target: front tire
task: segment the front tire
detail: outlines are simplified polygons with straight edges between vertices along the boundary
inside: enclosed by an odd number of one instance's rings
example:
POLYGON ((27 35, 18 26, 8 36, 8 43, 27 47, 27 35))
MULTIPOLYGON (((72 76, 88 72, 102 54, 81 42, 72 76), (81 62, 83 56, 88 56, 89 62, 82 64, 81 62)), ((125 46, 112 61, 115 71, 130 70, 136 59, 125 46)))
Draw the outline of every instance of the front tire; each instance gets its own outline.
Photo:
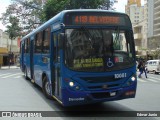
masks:
POLYGON ((47 77, 45 76, 43 79, 43 84, 42 89, 44 94, 48 99, 52 99, 51 92, 51 87, 47 77))

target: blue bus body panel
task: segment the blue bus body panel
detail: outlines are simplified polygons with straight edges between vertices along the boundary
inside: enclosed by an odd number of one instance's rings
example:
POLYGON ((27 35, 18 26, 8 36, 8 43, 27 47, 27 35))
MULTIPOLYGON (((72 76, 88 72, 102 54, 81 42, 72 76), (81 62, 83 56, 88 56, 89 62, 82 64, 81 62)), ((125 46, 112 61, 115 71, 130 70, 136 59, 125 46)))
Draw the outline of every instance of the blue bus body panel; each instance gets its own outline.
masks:
POLYGON ((132 85, 128 86, 124 86, 125 84, 131 76, 136 74, 135 71, 136 68, 134 66, 133 68, 129 68, 125 70, 111 72, 101 73, 79 73, 73 72, 69 70, 64 68, 62 83, 62 97, 63 105, 66 106, 77 105, 93 103, 100 102, 108 101, 119 100, 129 98, 134 98, 136 93, 137 81, 136 79, 132 85), (101 81, 101 77, 102 79, 106 78, 105 79, 109 78, 109 76, 113 76, 116 74, 122 74, 120 73, 125 73, 128 75, 124 78, 121 78, 117 80, 111 80, 108 82, 104 82, 104 81, 97 83, 92 81, 86 80, 88 78, 90 79, 93 78, 95 82, 96 81, 101 81), (69 83, 69 81, 73 81, 80 86, 80 90, 76 90, 68 85, 69 83), (134 92, 134 93, 130 95, 126 95, 129 94, 126 92, 134 92), (107 84, 107 88, 103 88, 105 84, 106 86, 107 84), (110 94, 115 94, 117 95, 110 96, 110 94))
POLYGON ((28 76, 30 79, 30 55, 28 53, 24 53, 24 64, 27 69, 28 76))

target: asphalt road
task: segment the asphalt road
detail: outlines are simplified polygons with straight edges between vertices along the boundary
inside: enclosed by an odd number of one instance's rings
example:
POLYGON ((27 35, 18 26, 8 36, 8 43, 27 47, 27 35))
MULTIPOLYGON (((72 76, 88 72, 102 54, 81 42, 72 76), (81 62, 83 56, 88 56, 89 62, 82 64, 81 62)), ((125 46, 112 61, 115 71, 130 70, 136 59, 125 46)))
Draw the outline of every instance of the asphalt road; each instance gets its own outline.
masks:
MULTIPOLYGON (((159 117, 130 117, 126 115, 126 117, 124 116, 111 117, 113 113, 113 115, 119 112, 121 112, 125 111, 123 115, 128 113, 129 115, 131 110, 132 111, 131 113, 137 111, 137 113, 145 111, 154 112, 160 111, 160 92, 159 94, 160 88, 160 75, 148 74, 148 79, 144 78, 144 74, 141 79, 138 79, 137 93, 135 99, 129 99, 117 101, 107 102, 99 104, 81 106, 69 107, 65 108, 60 105, 56 101, 45 98, 42 92, 41 88, 37 87, 39 86, 34 85, 29 81, 25 80, 20 70, 21 69, 9 69, 11 70, 5 69, 7 70, 0 70, 0 110, 1 112, 6 111, 61 111, 59 112, 54 112, 54 113, 56 117, 40 118, 43 120, 51 120, 63 120, 61 119, 70 120, 74 119, 79 120, 83 119, 84 120, 104 120, 108 119, 111 120, 145 120, 156 120, 160 119, 159 117), (78 113, 78 117, 73 117, 70 111, 80 111, 83 113, 78 113), (104 113, 103 115, 99 114, 99 111, 111 111, 113 112, 109 112, 109 116, 108 116, 104 113), (86 113, 84 112, 81 111, 85 111, 87 112, 86 113), (92 111, 93 112, 88 112, 88 111, 92 111)), ((22 118, 17 117, 19 118, 9 118, 12 120, 18 119, 22 120, 22 118)), ((31 119, 35 120, 39 120, 39 118, 29 118, 29 120, 31 119)), ((2 120, 5 118, 0 117, 0 120, 2 120)))

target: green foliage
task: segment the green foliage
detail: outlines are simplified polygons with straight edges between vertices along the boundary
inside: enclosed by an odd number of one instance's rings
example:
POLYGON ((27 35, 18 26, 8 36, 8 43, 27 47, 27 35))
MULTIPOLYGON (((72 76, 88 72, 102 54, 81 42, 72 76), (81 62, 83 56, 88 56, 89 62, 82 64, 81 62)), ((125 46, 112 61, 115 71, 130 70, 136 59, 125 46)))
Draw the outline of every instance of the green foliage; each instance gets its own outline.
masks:
POLYGON ((42 21, 46 21, 53 17, 54 16, 61 11, 65 9, 66 6, 69 2, 69 0, 48 0, 46 4, 44 5, 43 12, 41 18, 42 21))
POLYGON ((16 38, 18 36, 20 36, 20 31, 22 29, 18 26, 19 20, 15 17, 10 16, 9 21, 11 25, 7 25, 7 30, 5 32, 9 34, 9 38, 12 40, 16 38))
POLYGON ((43 9, 42 15, 41 18, 42 21, 46 21, 53 17, 54 16, 61 11, 67 9, 105 9, 109 10, 107 9, 112 9, 113 4, 114 4, 113 0, 48 0, 43 9))
POLYGON ((22 33, 27 33, 32 30, 34 29, 42 23, 39 18, 40 18, 42 10, 42 3, 41 1, 43 0, 31 0, 33 1, 25 0, 12 0, 12 4, 11 4, 7 7, 6 12, 2 14, 2 18, 0 18, 1 21, 2 19, 3 24, 6 25, 10 24, 10 17, 12 16, 17 18, 19 22, 18 21, 18 26, 22 28, 21 30, 23 31, 18 31, 22 33))
POLYGON ((95 9, 99 8, 99 6, 103 4, 104 0, 70 0, 70 4, 68 9, 81 9, 79 8, 84 9, 95 9))
POLYGON ((152 55, 154 59, 160 59, 160 49, 156 49, 156 50, 152 52, 152 55))

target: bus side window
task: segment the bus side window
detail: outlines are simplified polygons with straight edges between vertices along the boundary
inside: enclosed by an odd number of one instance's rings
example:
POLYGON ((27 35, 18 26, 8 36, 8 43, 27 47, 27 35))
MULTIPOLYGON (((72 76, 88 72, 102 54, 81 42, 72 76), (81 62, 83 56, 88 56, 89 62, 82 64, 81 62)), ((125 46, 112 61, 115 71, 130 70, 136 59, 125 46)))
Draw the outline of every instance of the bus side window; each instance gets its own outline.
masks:
POLYGON ((37 33, 35 39, 35 53, 41 53, 41 50, 42 46, 41 48, 42 44, 42 40, 41 33, 37 33))
POLYGON ((50 28, 48 28, 44 30, 43 33, 43 39, 42 42, 43 40, 42 48, 42 52, 45 53, 49 53, 50 49, 50 28))
POLYGON ((24 53, 29 53, 30 42, 28 38, 24 41, 25 50, 24 48, 24 53))

